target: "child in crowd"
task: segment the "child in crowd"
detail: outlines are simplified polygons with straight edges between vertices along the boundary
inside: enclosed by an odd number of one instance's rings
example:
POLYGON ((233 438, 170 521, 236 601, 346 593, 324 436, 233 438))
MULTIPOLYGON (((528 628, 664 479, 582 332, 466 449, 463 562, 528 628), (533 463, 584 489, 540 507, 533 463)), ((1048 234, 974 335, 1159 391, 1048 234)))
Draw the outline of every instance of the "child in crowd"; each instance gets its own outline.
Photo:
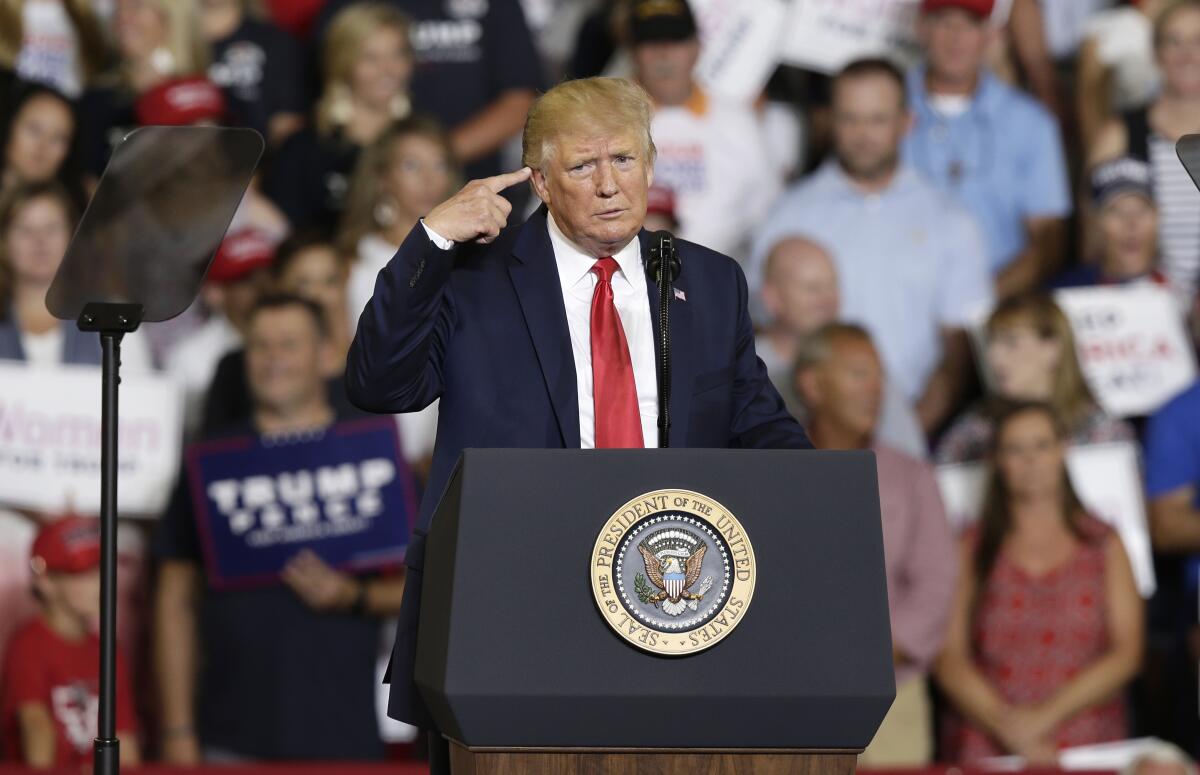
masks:
MULTIPOLYGON (((99 615, 100 580, 99 576, 100 540, 98 521, 69 515, 46 524, 37 535, 31 550, 32 589, 41 610, 15 634, 7 651, 0 690, 0 741, 6 759, 18 760, 31 767, 89 768, 98 724, 100 643, 94 628, 99 615)), ((132 697, 125 668, 118 656, 116 695, 116 717, 122 764, 134 767, 139 761, 132 697)))

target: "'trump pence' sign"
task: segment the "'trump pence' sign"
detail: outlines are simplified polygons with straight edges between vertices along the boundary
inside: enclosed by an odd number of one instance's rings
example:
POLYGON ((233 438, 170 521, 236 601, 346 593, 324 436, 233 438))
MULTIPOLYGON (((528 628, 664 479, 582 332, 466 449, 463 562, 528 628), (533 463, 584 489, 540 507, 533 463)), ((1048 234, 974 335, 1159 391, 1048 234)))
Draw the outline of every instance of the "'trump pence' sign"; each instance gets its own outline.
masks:
POLYGON ((316 434, 282 439, 245 436, 195 444, 187 452, 189 480, 210 583, 217 589, 275 582, 282 568, 300 549, 309 548, 335 567, 363 569, 399 563, 403 558, 409 530, 409 517, 415 510, 414 490, 400 451, 395 421, 388 417, 340 423, 316 434))
MULTIPOLYGON (((97 366, 37 366, 0 361, 0 504, 56 513, 70 508, 83 513, 99 513, 100 507, 101 405, 101 372, 97 366)), ((166 378, 146 374, 122 374, 118 418, 119 508, 122 516, 159 516, 178 474, 182 411, 178 388, 166 378)))
POLYGON ((1078 355, 1088 383, 1097 400, 1108 414, 1120 417, 1148 415, 1193 382, 1196 375, 1196 366, 1184 324, 1172 294, 1163 287, 1146 285, 1068 289, 1057 292, 1054 297, 1071 322, 1076 339, 1078 355))

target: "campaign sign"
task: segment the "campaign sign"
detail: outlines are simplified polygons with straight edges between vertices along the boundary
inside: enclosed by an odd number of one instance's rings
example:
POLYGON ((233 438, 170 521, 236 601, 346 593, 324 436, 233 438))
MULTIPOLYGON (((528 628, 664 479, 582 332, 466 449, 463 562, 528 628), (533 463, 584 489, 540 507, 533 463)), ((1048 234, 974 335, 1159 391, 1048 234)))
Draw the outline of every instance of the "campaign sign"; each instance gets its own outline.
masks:
MULTIPOLYGON (((67 511, 98 513, 100 509, 101 407, 101 371, 98 367, 74 365, 36 366, 18 362, 0 361, 0 498, 0 504, 51 513, 67 511)), ((182 406, 178 387, 171 380, 151 374, 132 373, 121 376, 117 433, 119 492, 118 508, 122 517, 157 517, 164 507, 179 472, 182 425, 182 406)))
POLYGON ((1125 417, 1151 414, 1196 379, 1196 366, 1185 324, 1170 290, 1150 284, 1060 290, 1054 296, 1070 321, 1075 335, 1080 363, 1088 383, 1100 405, 1111 415, 1125 417))
POLYGON ((779 63, 782 34, 785 30, 789 7, 785 0, 691 0, 691 7, 694 12, 703 46, 694 76, 709 91, 732 101, 748 103, 757 98, 779 63))
POLYGON ((331 566, 358 571, 402 562, 409 532, 410 515, 415 513, 415 490, 402 456, 396 424, 390 416, 339 423, 312 434, 285 437, 245 436, 192 444, 187 451, 187 468, 209 581, 216 588, 242 587, 276 582, 286 563, 302 549, 311 549, 331 566))
MULTIPOLYGON (((1153 594, 1156 584, 1144 500, 1137 445, 1131 442, 1109 443, 1073 446, 1067 449, 1066 463, 1072 484, 1083 504, 1093 516, 1111 526, 1119 533, 1132 566, 1139 591, 1147 598, 1153 594)), ((985 498, 989 471, 986 462, 938 465, 937 480, 948 519, 956 532, 964 529, 977 520, 985 498)))
POLYGON ((903 65, 911 65, 919 59, 919 46, 916 37, 916 21, 921 0, 794 0, 781 55, 785 63, 829 74, 835 73, 852 60, 866 56, 886 56, 903 65))

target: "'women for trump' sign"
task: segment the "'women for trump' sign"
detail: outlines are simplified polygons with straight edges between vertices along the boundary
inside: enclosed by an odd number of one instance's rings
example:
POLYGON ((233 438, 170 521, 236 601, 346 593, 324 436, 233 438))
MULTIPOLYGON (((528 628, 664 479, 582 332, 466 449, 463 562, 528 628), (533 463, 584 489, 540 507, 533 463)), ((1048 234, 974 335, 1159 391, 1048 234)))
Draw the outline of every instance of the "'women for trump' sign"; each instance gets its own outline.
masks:
MULTIPOLYGON (((98 513, 100 509, 101 408, 101 369, 89 366, 35 366, 14 362, 0 362, 0 491, 0 504, 50 513, 64 512, 98 513)), ((131 373, 121 377, 118 419, 119 510, 121 516, 157 517, 165 505, 178 472, 182 417, 181 401, 177 385, 158 375, 131 373)))
POLYGON ((187 451, 188 475, 210 583, 218 589, 276 582, 283 567, 298 551, 309 548, 334 567, 358 570, 394 565, 402 562, 409 532, 409 518, 415 511, 415 489, 402 457, 396 425, 390 417, 343 422, 311 434, 284 437, 244 436, 194 444, 187 451))

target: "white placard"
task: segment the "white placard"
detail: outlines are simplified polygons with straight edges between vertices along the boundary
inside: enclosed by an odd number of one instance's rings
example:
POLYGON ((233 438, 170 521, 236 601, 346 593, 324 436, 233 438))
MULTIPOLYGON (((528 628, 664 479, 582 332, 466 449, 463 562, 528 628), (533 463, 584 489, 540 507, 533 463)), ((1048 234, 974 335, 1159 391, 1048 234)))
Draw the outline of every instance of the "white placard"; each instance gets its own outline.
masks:
POLYGON ((1112 416, 1125 417, 1151 414, 1195 380, 1196 364, 1182 316, 1171 292, 1150 283, 1126 286, 1067 289, 1057 291, 1054 297, 1071 322, 1077 345, 1077 352, 1088 383, 1098 402, 1112 416))
POLYGON ((702 46, 701 55, 694 75, 706 90, 731 100, 749 102, 757 98, 780 61, 781 35, 787 31, 788 3, 784 0, 691 0, 690 4, 696 19, 702 46))
MULTIPOLYGON (((1075 446, 1068 449, 1066 462, 1072 483, 1082 501, 1092 515, 1115 528, 1120 535, 1132 565, 1139 592, 1145 597, 1152 595, 1156 586, 1137 446, 1129 441, 1100 444, 1075 446)), ((937 479, 948 519, 956 532, 973 523, 978 517, 985 495, 988 467, 984 462, 938 466, 937 479)))
MULTIPOLYGON (((98 513, 100 507, 101 397, 101 369, 83 366, 43 367, 0 361, 0 496, 0 503, 49 513, 71 509, 83 513, 98 513)), ((141 373, 121 377, 118 418, 118 506, 121 516, 156 516, 162 511, 179 471, 181 439, 181 401, 177 385, 163 377, 141 373)))
POLYGON ((787 32, 780 52, 783 62, 832 75, 854 59, 869 56, 885 56, 904 68, 916 63, 920 56, 916 33, 916 22, 921 0, 793 0, 791 13, 786 24, 787 32))

